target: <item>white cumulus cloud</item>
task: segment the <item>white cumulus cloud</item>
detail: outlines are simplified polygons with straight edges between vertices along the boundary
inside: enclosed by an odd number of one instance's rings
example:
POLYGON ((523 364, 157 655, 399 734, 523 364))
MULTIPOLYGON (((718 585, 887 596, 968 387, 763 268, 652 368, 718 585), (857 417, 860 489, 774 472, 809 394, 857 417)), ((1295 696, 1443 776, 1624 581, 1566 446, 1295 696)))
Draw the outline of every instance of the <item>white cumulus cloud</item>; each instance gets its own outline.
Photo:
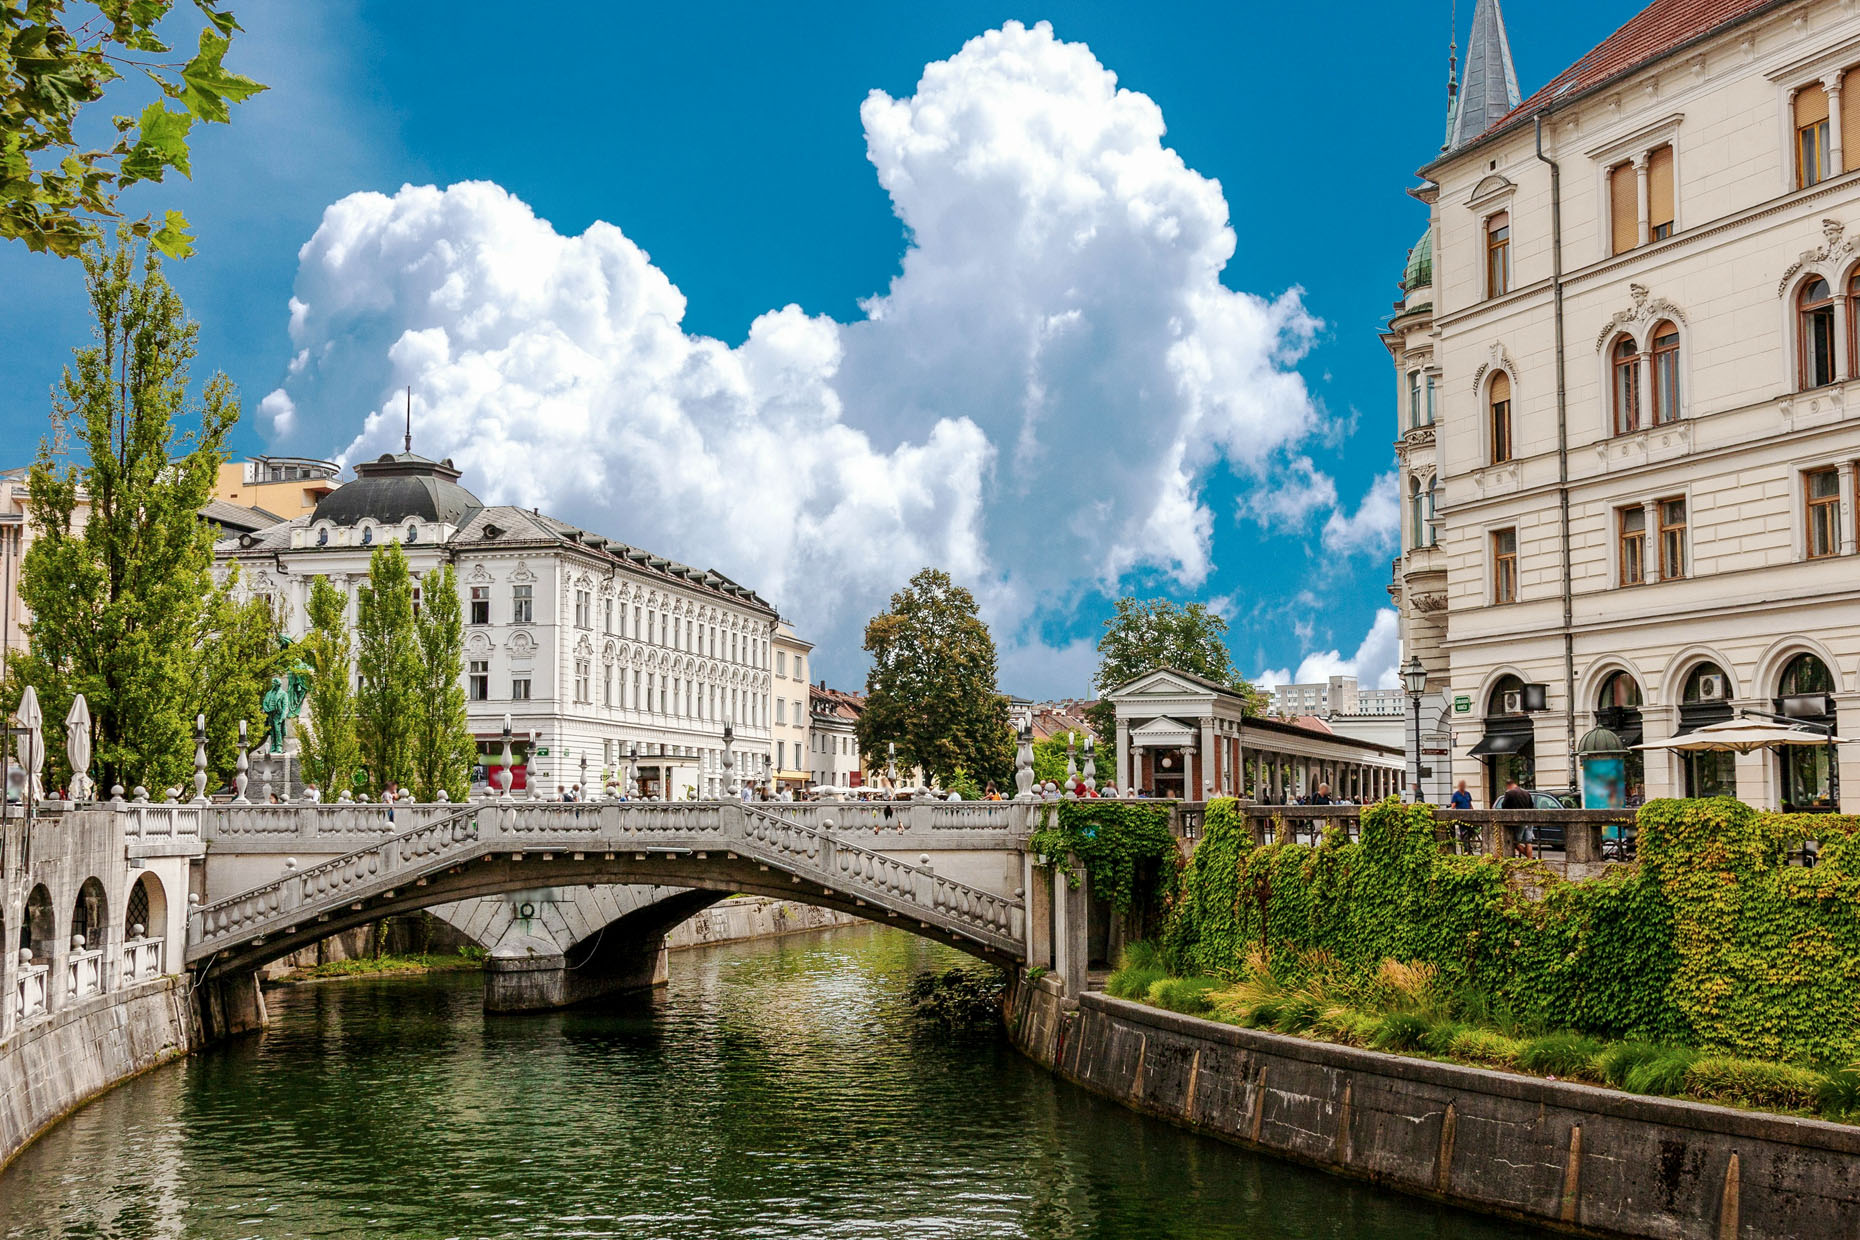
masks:
POLYGON ((352 195, 331 205, 301 255, 289 322, 294 357, 283 385, 262 402, 277 447, 340 452, 348 461, 399 448, 404 385, 413 386, 417 451, 452 458, 487 501, 529 504, 627 541, 730 574, 776 602, 829 656, 857 650, 862 622, 919 566, 940 565, 977 591, 1003 645, 1006 687, 1024 667, 1030 693, 1083 689, 1044 680, 1083 665, 1076 648, 1041 649, 1039 624, 1131 571, 1160 572, 1191 588, 1210 574, 1213 518, 1200 492, 1217 465, 1254 479, 1324 427, 1295 366, 1319 328, 1295 290, 1267 300, 1220 284, 1236 243, 1221 188, 1166 147, 1161 109, 1047 26, 1009 23, 926 68, 914 94, 898 100, 874 91, 861 108, 869 158, 909 238, 900 273, 847 324, 789 305, 760 315, 739 347, 684 331, 684 295, 618 227, 602 222, 566 237, 499 186, 481 182, 352 195))
POLYGON ((1377 611, 1370 628, 1353 654, 1347 658, 1337 649, 1309 653, 1303 658, 1295 672, 1289 668, 1267 669, 1254 678, 1255 683, 1266 689, 1285 684, 1309 684, 1322 682, 1334 675, 1355 677, 1362 687, 1385 688, 1400 687, 1399 671, 1400 653, 1398 615, 1392 608, 1382 608, 1377 611))
POLYGON ((1340 508, 1333 510, 1322 529, 1322 544, 1325 551, 1335 555, 1374 554, 1391 554, 1398 545, 1401 513, 1398 477, 1392 471, 1376 477, 1354 513, 1347 513, 1340 508))

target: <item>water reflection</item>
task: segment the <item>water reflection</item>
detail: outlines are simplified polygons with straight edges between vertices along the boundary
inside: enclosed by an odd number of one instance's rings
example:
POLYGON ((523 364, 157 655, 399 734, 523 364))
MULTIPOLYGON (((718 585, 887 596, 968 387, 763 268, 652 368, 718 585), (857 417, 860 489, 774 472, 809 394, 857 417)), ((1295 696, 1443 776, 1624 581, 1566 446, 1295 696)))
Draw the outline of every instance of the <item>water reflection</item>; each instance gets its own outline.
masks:
POLYGON ((0 1236, 149 1238, 294 1237, 878 1237, 1193 1238, 1213 1237, 1488 1238, 1535 1235, 1264 1160, 1139 1117, 1051 1080, 996 1039, 960 1040, 929 1034, 911 1022, 901 995, 911 975, 952 963, 951 952, 875 926, 676 955, 671 986, 658 997, 563 1013, 484 1019, 476 977, 357 982, 273 992, 273 1030, 149 1074, 90 1104, 23 1154, 0 1180, 0 1236))

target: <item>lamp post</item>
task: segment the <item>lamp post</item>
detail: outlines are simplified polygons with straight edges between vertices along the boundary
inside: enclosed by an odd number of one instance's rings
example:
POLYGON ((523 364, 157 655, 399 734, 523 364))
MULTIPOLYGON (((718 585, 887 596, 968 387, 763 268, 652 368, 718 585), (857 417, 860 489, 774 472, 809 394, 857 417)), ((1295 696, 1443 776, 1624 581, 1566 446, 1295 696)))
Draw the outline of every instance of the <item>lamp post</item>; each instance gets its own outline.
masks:
POLYGON ((1421 764, 1420 703, 1426 688, 1427 672, 1417 655, 1413 655, 1403 669, 1401 675, 1411 702, 1414 753, 1413 764, 1414 772, 1413 803, 1419 804, 1422 800, 1421 764))

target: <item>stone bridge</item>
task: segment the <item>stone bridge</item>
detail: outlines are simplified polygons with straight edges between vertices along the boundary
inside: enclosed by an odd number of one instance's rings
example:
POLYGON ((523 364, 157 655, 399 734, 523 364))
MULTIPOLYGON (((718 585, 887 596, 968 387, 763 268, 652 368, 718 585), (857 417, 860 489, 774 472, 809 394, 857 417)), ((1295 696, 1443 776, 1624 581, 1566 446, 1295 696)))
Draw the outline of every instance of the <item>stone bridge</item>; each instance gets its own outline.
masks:
MULTIPOLYGON (((428 909, 492 948, 487 1003, 494 1007, 547 1006, 653 980, 665 931, 713 901, 741 891, 820 905, 899 927, 1003 964, 1050 956, 1052 900, 1041 899, 1039 925, 1029 925, 1027 891, 1041 880, 1024 848, 1037 810, 1026 803, 791 804, 486 801, 464 805, 395 806, 392 822, 385 806, 361 804, 199 807, 207 849, 203 902, 190 909, 185 960, 203 984, 239 977, 340 930, 391 915, 428 909)), ((227 1014, 227 1031, 263 1016, 227 1014)))

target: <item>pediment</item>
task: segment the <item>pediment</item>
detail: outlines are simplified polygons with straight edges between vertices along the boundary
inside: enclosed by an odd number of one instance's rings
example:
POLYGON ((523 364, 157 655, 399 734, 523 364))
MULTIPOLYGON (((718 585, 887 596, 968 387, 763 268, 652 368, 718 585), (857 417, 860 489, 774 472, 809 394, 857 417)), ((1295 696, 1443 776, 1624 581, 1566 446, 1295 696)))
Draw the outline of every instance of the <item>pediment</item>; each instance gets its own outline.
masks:
POLYGON ((1467 201, 1469 206, 1477 206, 1508 194, 1516 188, 1514 183, 1501 174, 1491 173, 1482 179, 1474 188, 1467 201))
POLYGON ((1210 697, 1214 692, 1209 686, 1169 669, 1159 669, 1138 677, 1110 694, 1114 698, 1139 697, 1210 697))

